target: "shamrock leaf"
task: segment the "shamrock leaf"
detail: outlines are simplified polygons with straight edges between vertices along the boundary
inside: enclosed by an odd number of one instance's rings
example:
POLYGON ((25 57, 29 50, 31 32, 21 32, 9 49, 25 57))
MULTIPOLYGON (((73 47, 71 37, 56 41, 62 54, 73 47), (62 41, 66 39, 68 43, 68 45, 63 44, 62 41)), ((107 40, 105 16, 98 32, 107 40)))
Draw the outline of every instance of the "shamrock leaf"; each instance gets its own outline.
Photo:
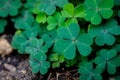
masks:
POLYGON ((30 40, 29 45, 30 46, 27 46, 25 50, 26 52, 27 53, 32 55, 45 54, 47 51, 47 47, 45 46, 43 46, 43 40, 41 39, 34 38, 30 40))
POLYGON ((13 48, 18 50, 18 52, 22 54, 23 53, 24 55, 26 47, 30 45, 30 40, 36 37, 37 36, 37 32, 35 30, 34 32, 30 30, 24 31, 23 32, 19 30, 18 30, 14 36, 13 35, 12 46, 13 48))
POLYGON ((86 62, 82 65, 80 65, 79 70, 80 76, 80 80, 102 80, 102 77, 100 73, 95 69, 93 69, 93 67, 92 63, 86 63, 86 62))
POLYGON ((117 25, 117 21, 115 20, 112 20, 108 21, 105 25, 97 26, 90 26, 90 29, 88 31, 91 36, 95 37, 95 43, 100 46, 106 45, 104 44, 110 45, 114 44, 115 40, 114 34, 115 35, 120 35, 120 26, 117 25))
POLYGON ((116 57, 117 54, 115 49, 107 50, 105 49, 100 50, 100 54, 95 58, 94 62, 97 64, 97 69, 100 70, 100 72, 103 72, 107 66, 107 71, 108 71, 108 73, 113 74, 116 72, 116 68, 117 67, 115 63, 116 63, 115 61, 117 61, 117 60, 115 60, 115 58, 114 57, 116 57), (115 63, 112 62, 115 62, 115 63))
POLYGON ((58 26, 58 27, 63 26, 64 26, 64 24, 65 18, 62 16, 61 15, 59 12, 56 12, 53 16, 49 16, 47 19, 48 24, 47 28, 48 30, 52 30, 58 26))
POLYGON ((49 67, 50 69, 50 62, 45 60, 47 59, 47 58, 46 54, 39 54, 35 55, 31 55, 30 57, 30 61, 29 61, 31 68, 32 66, 32 72, 34 73, 38 73, 39 71, 42 75, 43 74, 47 73, 48 69, 49 67))
POLYGON ((41 38, 43 39, 45 43, 43 44, 48 48, 52 47, 53 43, 54 44, 57 37, 56 33, 57 35, 56 30, 55 28, 54 30, 48 31, 47 29, 46 33, 45 31, 41 38))
POLYGON ((24 35, 24 33, 19 33, 21 34, 15 34, 12 41, 12 46, 13 48, 18 50, 18 52, 22 54, 23 53, 24 55, 26 46, 30 45, 29 44, 28 40, 24 35))
POLYGON ((86 13, 85 17, 84 17, 86 21, 91 21, 92 24, 97 25, 101 23, 102 19, 102 18, 107 19, 111 17, 113 13, 113 10, 110 8, 112 8, 114 4, 114 0, 85 0, 84 4, 85 8, 85 13, 86 13))
POLYGON ((73 7, 75 6, 71 3, 67 3, 63 8, 62 14, 64 17, 71 18, 84 17, 85 15, 84 10, 84 6, 80 4, 76 7, 73 7))
POLYGON ((56 10, 56 6, 61 8, 69 1, 67 0, 40 0, 40 2, 39 9, 43 12, 44 12, 48 15, 52 15, 56 10))
POLYGON ((36 13, 36 9, 39 10, 39 8, 40 0, 26 0, 26 3, 24 3, 24 8, 28 10, 30 12, 36 13))
POLYGON ((45 23, 47 18, 46 19, 46 15, 43 13, 38 13, 38 15, 36 17, 36 21, 39 23, 45 23))
POLYGON ((55 50, 59 53, 64 53, 62 54, 66 57, 65 58, 69 59, 73 59, 75 56, 76 50, 77 48, 79 52, 82 56, 86 56, 90 54, 91 50, 90 44, 91 45, 93 41, 92 42, 92 37, 87 34, 80 34, 80 28, 78 24, 72 23, 67 27, 63 27, 59 29, 57 34, 59 38, 57 40, 56 38, 54 49, 55 47, 55 50))
POLYGON ((52 68, 57 68, 61 66, 59 65, 65 61, 65 60, 64 56, 60 54, 54 53, 52 53, 49 57, 49 59, 52 63, 52 68))
POLYGON ((7 17, 8 15, 13 16, 17 15, 18 14, 18 10, 21 6, 22 5, 20 0, 0 0, 0 16, 3 17, 7 17))
POLYGON ((32 14, 31 14, 27 11, 22 11, 22 16, 18 17, 14 20, 15 24, 14 25, 16 29, 29 29, 34 21, 34 18, 32 14))
POLYGON ((0 17, 0 33, 4 32, 5 26, 7 25, 7 21, 5 19, 1 19, 0 17))

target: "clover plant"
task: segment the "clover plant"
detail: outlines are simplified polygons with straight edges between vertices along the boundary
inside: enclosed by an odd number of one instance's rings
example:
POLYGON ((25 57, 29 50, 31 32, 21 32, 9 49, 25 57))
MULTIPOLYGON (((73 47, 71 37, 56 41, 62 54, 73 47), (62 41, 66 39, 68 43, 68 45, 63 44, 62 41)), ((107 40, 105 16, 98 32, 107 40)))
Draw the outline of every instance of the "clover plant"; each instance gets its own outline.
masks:
POLYGON ((37 73, 40 72, 40 74, 44 75, 48 72, 50 68, 54 69, 62 67, 74 67, 78 68, 78 71, 80 75, 80 80, 101 80, 105 78, 104 73, 106 73, 112 75, 117 74, 117 69, 120 68, 120 13, 120 0, 0 0, 0 34, 6 33, 5 32, 5 28, 8 27, 12 29, 9 25, 9 21, 11 20, 14 28, 15 28, 15 30, 12 41, 11 43, 13 48, 17 50, 21 54, 28 54, 30 58, 29 57, 29 62, 33 73, 37 73))

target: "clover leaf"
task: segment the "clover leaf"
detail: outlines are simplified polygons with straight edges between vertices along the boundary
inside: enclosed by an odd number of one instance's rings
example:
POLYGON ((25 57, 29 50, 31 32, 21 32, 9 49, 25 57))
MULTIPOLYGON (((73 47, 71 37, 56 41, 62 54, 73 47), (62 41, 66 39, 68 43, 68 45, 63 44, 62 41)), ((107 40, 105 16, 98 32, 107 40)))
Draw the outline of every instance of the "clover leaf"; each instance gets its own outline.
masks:
POLYGON ((99 72, 95 69, 93 67, 92 63, 89 63, 85 62, 84 64, 79 66, 79 71, 78 71, 80 74, 80 80, 102 80, 102 77, 100 72, 99 72))
POLYGON ((115 35, 120 35, 120 27, 118 24, 117 26, 117 21, 115 20, 112 20, 108 21, 105 25, 97 26, 90 26, 90 29, 88 31, 91 36, 95 37, 95 43, 100 46, 106 45, 104 44, 110 45, 114 44, 115 40, 116 40, 114 36, 115 35))
POLYGON ((29 44, 28 40, 29 41, 24 35, 24 33, 19 33, 21 34, 15 34, 12 41, 12 46, 13 48, 18 50, 19 53, 24 54, 25 52, 26 45, 27 47, 29 44))
POLYGON ((65 18, 62 16, 61 15, 59 12, 57 12, 52 16, 48 16, 47 21, 48 25, 47 28, 48 30, 52 30, 58 26, 58 27, 63 26, 65 25, 64 20, 65 22, 65 18))
POLYGON ((44 75, 46 73, 47 73, 49 67, 50 69, 50 62, 45 60, 47 59, 47 58, 46 54, 38 54, 36 55, 31 55, 30 58, 30 62, 29 60, 30 65, 32 68, 32 72, 34 73, 38 73, 39 72, 44 75))
POLYGON ((80 17, 80 18, 85 16, 84 10, 84 6, 81 4, 80 3, 77 7, 73 7, 75 6, 71 3, 66 3, 68 4, 65 4, 64 8, 63 6, 62 14, 64 17, 71 18, 76 18, 80 17))
POLYGON ((23 11, 20 13, 22 13, 20 17, 15 18, 14 22, 16 23, 14 25, 16 29, 29 29, 34 21, 34 18, 32 14, 27 11, 23 11))
POLYGON ((36 13, 36 9, 39 10, 39 8, 40 0, 26 0, 26 3, 24 3, 24 8, 28 10, 30 12, 36 13))
POLYGON ((60 8, 61 8, 69 1, 67 0, 40 0, 40 2, 39 9, 43 12, 44 12, 48 15, 52 15, 56 10, 56 6, 60 8))
POLYGON ((116 56, 117 54, 117 53, 115 49, 108 50, 106 49, 102 49, 101 51, 100 49, 100 54, 96 57, 94 61, 97 65, 97 69, 101 71, 99 72, 103 72, 107 66, 107 70, 109 74, 113 74, 117 71, 116 70, 117 65, 120 60, 116 60, 120 58, 116 58, 116 59, 114 58, 118 56, 116 56), (116 64, 114 63, 118 63, 116 64), (116 61, 117 62, 115 62, 115 61, 116 61))
POLYGON ((57 39, 57 35, 55 34, 57 34, 56 29, 50 31, 46 30, 41 37, 44 41, 44 45, 48 48, 51 48, 53 44, 54 44, 56 39, 57 39))
POLYGON ((13 36, 12 45, 13 48, 18 50, 19 53, 24 54, 25 52, 26 47, 30 45, 30 40, 36 37, 38 33, 37 34, 36 29, 34 32, 28 29, 29 30, 23 31, 19 31, 21 30, 16 31, 16 34, 13 36))
POLYGON ((7 21, 5 19, 1 19, 0 17, 0 33, 4 32, 5 26, 7 25, 7 21))
POLYGON ((39 23, 45 23, 47 19, 45 14, 40 12, 40 14, 39 12, 37 16, 36 17, 36 21, 39 23))
POLYGON ((80 28, 78 24, 72 23, 67 27, 63 27, 58 30, 57 34, 59 38, 57 40, 56 38, 54 49, 55 47, 55 51, 57 51, 59 53, 64 53, 62 54, 66 57, 65 58, 69 59, 73 59, 74 58, 76 53, 76 49, 78 49, 79 53, 83 56, 86 56, 90 54, 91 53, 91 49, 90 45, 91 45, 93 41, 91 36, 87 34, 80 34, 80 28))
POLYGON ((46 46, 43 46, 43 40, 41 39, 34 38, 29 41, 29 46, 26 47, 25 52, 32 55, 45 54, 47 51, 48 50, 46 46))
POLYGON ((12 16, 16 16, 18 13, 18 9, 21 8, 22 5, 20 0, 0 0, 0 16, 3 17, 7 17, 8 15, 12 16))
POLYGON ((65 61, 65 60, 64 56, 60 54, 60 55, 56 53, 52 53, 49 57, 49 59, 52 63, 52 68, 57 68, 61 66, 59 65, 65 61))
POLYGON ((102 18, 107 19, 111 17, 113 13, 113 10, 110 8, 112 8, 114 4, 114 0, 85 0, 84 4, 85 8, 85 13, 86 13, 85 17, 84 17, 86 21, 91 21, 92 24, 97 25, 101 23, 102 19, 102 18))

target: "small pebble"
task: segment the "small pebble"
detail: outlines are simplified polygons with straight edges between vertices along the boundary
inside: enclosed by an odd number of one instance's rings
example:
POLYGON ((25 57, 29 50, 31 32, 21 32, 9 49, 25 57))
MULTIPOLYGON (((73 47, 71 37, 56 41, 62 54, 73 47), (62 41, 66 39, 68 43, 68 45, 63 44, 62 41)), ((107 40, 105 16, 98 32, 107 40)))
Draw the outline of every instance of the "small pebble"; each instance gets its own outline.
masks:
POLYGON ((26 70, 22 70, 20 71, 19 72, 19 73, 26 74, 26 70))
POLYGON ((12 65, 5 63, 4 66, 4 68, 12 72, 15 72, 16 70, 16 68, 12 65))

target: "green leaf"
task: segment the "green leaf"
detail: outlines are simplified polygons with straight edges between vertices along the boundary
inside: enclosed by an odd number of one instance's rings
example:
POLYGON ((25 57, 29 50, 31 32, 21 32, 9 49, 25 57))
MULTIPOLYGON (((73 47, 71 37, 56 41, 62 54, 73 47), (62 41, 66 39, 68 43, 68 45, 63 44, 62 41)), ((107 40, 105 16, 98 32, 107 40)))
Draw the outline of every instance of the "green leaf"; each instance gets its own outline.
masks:
POLYGON ((103 72, 107 66, 107 70, 109 74, 113 74, 117 71, 116 70, 117 65, 112 62, 112 59, 114 62, 114 57, 116 57, 117 53, 116 54, 116 50, 112 49, 110 50, 102 49, 101 51, 100 49, 100 54, 96 57, 94 61, 97 65, 97 69, 101 71, 99 72, 103 72))
POLYGON ((56 28, 57 27, 64 26, 65 25, 64 20, 65 22, 65 18, 62 16, 61 15, 59 12, 56 12, 53 16, 49 16, 47 19, 48 27, 47 25, 47 30, 52 30, 56 28))
POLYGON ((56 6, 60 7, 61 9, 67 2, 68 4, 68 0, 40 0, 40 2, 39 9, 43 12, 44 12, 48 15, 52 15, 56 10, 56 6))
POLYGON ((92 63, 84 63, 84 64, 79 66, 79 71, 78 71, 80 74, 80 80, 102 80, 102 78, 101 74, 94 69, 93 70, 93 66, 92 63))
POLYGON ((45 44, 44 45, 48 48, 52 47, 53 43, 54 44, 57 37, 57 33, 55 28, 54 30, 48 31, 43 33, 42 38, 44 40, 45 44))
POLYGON ((78 22, 76 18, 69 18, 71 19, 67 19, 65 23, 65 26, 69 26, 71 23, 75 23, 78 24, 78 22))
POLYGON ((85 13, 85 9, 84 5, 80 4, 75 8, 75 12, 74 13, 75 17, 80 17, 81 18, 85 16, 86 14, 85 13))
POLYGON ((59 63, 63 63, 65 60, 64 56, 63 55, 59 55, 59 63))
POLYGON ((14 25, 16 29, 29 29, 34 21, 34 18, 32 14, 31 14, 27 11, 23 11, 22 14, 22 16, 16 18, 15 20, 15 24, 14 25))
POLYGON ((53 63, 52 64, 52 68, 59 68, 60 67, 60 63, 59 62, 55 62, 53 63))
POLYGON ((20 31, 18 30, 15 35, 13 36, 13 39, 12 39, 12 46, 14 49, 18 49, 18 52, 22 54, 25 54, 25 49, 26 49, 26 47, 28 47, 30 45, 30 40, 34 38, 37 36, 38 32, 36 32, 37 30, 36 29, 33 29, 33 31, 30 30, 29 29, 25 31, 20 31), (34 31, 34 32, 33 32, 34 31))
POLYGON ((58 61, 58 56, 59 58, 58 54, 54 53, 56 54, 51 54, 49 57, 50 61, 58 61))
POLYGON ((74 58, 76 53, 76 49, 78 49, 79 53, 83 56, 86 56, 90 54, 91 50, 90 44, 91 45, 93 41, 92 42, 92 37, 87 34, 83 34, 79 35, 80 33, 80 28, 78 24, 72 23, 67 27, 64 27, 59 29, 57 34, 59 38, 57 40, 56 38, 55 45, 54 47, 57 52, 63 53, 64 57, 68 59, 72 59, 74 58))
POLYGON ((63 8, 62 15, 65 17, 72 17, 74 14, 74 5, 71 3, 67 3, 63 8))
POLYGON ((45 54, 48 50, 46 46, 43 46, 43 40, 41 39, 34 38, 30 40, 30 42, 29 46, 26 47, 25 52, 32 55, 45 54))
POLYGON ((0 3, 0 16, 3 17, 7 17, 8 15, 12 16, 16 16, 18 13, 18 9, 21 8, 22 5, 20 0, 1 0, 0 3))
POLYGON ((5 19, 1 19, 0 17, 0 33, 4 32, 5 26, 7 25, 7 21, 5 19))
POLYGON ((67 3, 63 8, 63 10, 61 12, 64 17, 71 18, 75 17, 76 18, 80 17, 80 18, 85 16, 84 10, 84 6, 80 4, 76 7, 73 7, 75 6, 71 3, 67 3))
POLYGON ((27 38, 26 38, 24 33, 19 33, 21 34, 15 34, 12 41, 12 46, 14 49, 18 49, 18 51, 20 54, 24 54, 25 53, 25 49, 29 44, 29 42, 27 38))
POLYGON ((120 35, 120 26, 117 25, 117 21, 115 20, 109 20, 105 25, 97 26, 93 26, 91 25, 89 30, 88 31, 91 36, 95 37, 95 42, 98 46, 102 46, 106 44, 109 45, 110 45, 114 44, 115 40, 116 40, 114 36, 115 35, 120 35))
POLYGON ((40 54, 36 55, 31 55, 30 58, 30 62, 29 60, 30 65, 32 68, 32 72, 34 73, 38 73, 39 72, 44 75, 45 74, 47 73, 48 69, 49 67, 50 69, 50 62, 45 60, 47 59, 47 56, 45 54, 40 54))
POLYGON ((52 63, 52 68, 57 68, 61 66, 59 65, 65 61, 65 60, 64 56, 60 54, 55 53, 51 53, 53 54, 50 54, 49 59, 52 63))
POLYGON ((68 67, 74 66, 77 62, 76 58, 75 58, 71 60, 65 60, 66 63, 65 66, 68 67))
POLYGON ((102 19, 102 18, 107 19, 111 17, 113 13, 113 10, 110 8, 112 8, 114 4, 114 0, 85 0, 84 4, 85 8, 85 13, 86 13, 85 17, 84 17, 86 21, 90 21, 92 24, 97 25, 101 23, 102 19))
POLYGON ((40 0, 27 0, 25 4, 24 2, 24 8, 28 10, 30 12, 34 12, 32 13, 36 14, 40 12, 39 8, 40 0))
POLYGON ((45 23, 46 21, 46 15, 43 13, 39 13, 36 17, 36 21, 39 23, 45 23))

